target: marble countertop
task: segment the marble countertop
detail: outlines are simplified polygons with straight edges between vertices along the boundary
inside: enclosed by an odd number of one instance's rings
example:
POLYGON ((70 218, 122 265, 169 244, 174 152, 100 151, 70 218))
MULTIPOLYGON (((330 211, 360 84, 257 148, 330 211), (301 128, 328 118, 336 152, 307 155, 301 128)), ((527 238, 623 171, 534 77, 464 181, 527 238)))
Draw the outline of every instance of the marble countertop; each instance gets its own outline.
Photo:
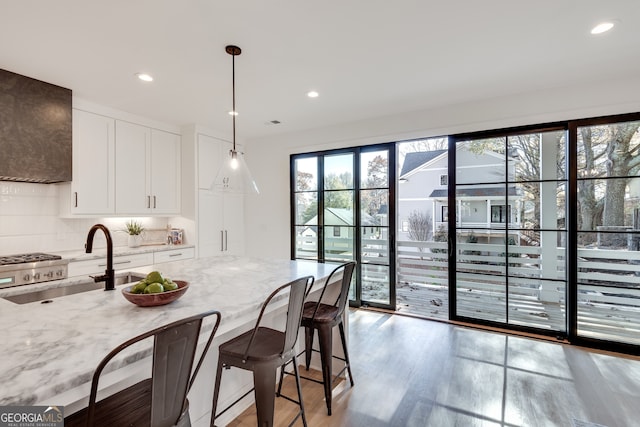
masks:
MULTIPOLYGON (((317 263, 310 261, 272 260, 243 257, 221 256, 165 263, 133 270, 144 273, 155 270, 170 278, 189 282, 189 289, 182 298, 166 306, 140 308, 127 301, 121 293, 122 285, 114 291, 95 290, 54 299, 52 303, 44 304, 37 302, 20 305, 1 299, 6 293, 0 295, 0 341, 3 349, 0 355, 0 405, 59 404, 48 400, 64 392, 89 382, 95 368, 101 359, 111 350, 126 340, 157 326, 212 309, 218 309, 223 315, 218 335, 240 322, 255 319, 260 306, 269 294, 279 286, 297 278, 310 275, 316 277, 315 287, 319 287, 335 265, 317 263)), ((40 287, 65 285, 75 279, 45 283, 40 287)))

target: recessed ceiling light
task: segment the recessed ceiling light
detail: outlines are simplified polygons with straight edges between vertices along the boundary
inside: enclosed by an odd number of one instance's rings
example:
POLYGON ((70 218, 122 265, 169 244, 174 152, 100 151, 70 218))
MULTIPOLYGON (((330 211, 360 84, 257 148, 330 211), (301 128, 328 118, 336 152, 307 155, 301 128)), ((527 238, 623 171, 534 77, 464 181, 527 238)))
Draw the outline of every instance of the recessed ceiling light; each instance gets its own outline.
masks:
POLYGON ((309 91, 307 94, 307 96, 311 98, 315 98, 319 96, 319 93, 316 91, 309 91))
POLYGON ((602 22, 596 25, 596 26, 592 28, 591 33, 595 35, 604 33, 610 30, 615 26, 614 22, 608 21, 606 22, 602 22))
POLYGON ((136 75, 138 78, 139 79, 146 82, 150 82, 153 81, 153 77, 150 75, 146 73, 137 73, 136 75))
POLYGON ((232 111, 234 110, 230 111, 229 110, 228 114, 233 116, 237 116, 238 114, 238 112, 236 111, 232 111))

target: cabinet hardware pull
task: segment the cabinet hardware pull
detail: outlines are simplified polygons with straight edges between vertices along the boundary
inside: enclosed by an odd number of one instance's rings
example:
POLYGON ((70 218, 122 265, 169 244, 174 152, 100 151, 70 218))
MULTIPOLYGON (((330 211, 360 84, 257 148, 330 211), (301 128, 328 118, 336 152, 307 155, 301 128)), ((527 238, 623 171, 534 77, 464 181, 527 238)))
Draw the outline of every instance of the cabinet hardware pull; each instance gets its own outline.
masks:
POLYGON ((224 231, 225 241, 225 251, 228 251, 228 239, 227 230, 224 231))
MULTIPOLYGON (((126 260, 128 261, 113 262, 114 265, 127 264, 133 262, 130 260, 126 260)), ((106 264, 98 264, 98 267, 106 267, 106 264)))
POLYGON ((174 257, 183 255, 181 254, 183 253, 178 253, 176 254, 170 254, 169 257, 174 257))
POLYGON ((221 252, 224 251, 224 234, 223 230, 220 231, 221 235, 221 252))
POLYGON ((150 208, 151 207, 150 202, 150 198, 151 200, 150 196, 147 196, 147 208, 150 208))
POLYGON ((155 210, 156 206, 156 197, 154 194, 153 199, 153 207, 155 210))
POLYGON ((76 209, 78 206, 78 193, 76 192, 74 192, 74 196, 75 202, 74 202, 76 209))

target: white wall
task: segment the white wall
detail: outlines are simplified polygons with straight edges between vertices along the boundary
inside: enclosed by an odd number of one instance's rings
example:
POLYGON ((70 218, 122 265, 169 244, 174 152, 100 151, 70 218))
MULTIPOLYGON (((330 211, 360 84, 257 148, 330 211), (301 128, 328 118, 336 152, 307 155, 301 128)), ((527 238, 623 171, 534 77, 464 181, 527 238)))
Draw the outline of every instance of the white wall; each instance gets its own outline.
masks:
POLYGON ((289 154, 403 140, 506 127, 640 111, 640 78, 635 79, 594 83, 589 86, 562 88, 474 102, 462 105, 450 105, 439 108, 303 132, 277 135, 265 138, 247 141, 247 162, 261 190, 261 194, 247 196, 245 207, 245 218, 248 255, 290 258, 289 154))

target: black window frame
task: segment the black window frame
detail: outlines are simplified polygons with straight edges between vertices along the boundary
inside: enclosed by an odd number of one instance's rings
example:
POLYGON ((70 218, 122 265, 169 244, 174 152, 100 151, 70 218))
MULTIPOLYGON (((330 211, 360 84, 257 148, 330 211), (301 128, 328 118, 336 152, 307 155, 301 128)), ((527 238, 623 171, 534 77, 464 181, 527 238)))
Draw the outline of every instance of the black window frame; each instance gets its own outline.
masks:
MULTIPOLYGON (((364 228, 360 220, 360 190, 374 190, 378 188, 361 188, 360 161, 360 155, 367 152, 388 151, 388 166, 387 183, 388 187, 384 187, 388 192, 387 225, 378 228, 387 228, 389 260, 395 260, 396 254, 395 242, 396 224, 396 217, 395 213, 397 168, 396 167, 397 147, 395 142, 387 143, 294 154, 290 154, 290 233, 291 251, 290 255, 292 260, 309 258, 298 258, 296 252, 296 226, 296 203, 295 160, 300 159, 314 157, 318 159, 317 181, 316 191, 318 195, 317 200, 318 231, 317 258, 312 259, 321 263, 328 262, 336 262, 325 258, 324 238, 327 232, 326 228, 333 225, 319 226, 324 223, 324 193, 343 190, 324 190, 324 164, 323 160, 325 156, 337 155, 351 153, 354 157, 353 179, 354 205, 354 224, 345 226, 353 230, 354 248, 354 258, 359 259, 362 254, 361 245, 362 235, 360 231, 364 228)), ((356 298, 349 301, 350 306, 359 307, 364 303, 368 306, 389 309, 396 306, 395 284, 396 276, 396 269, 395 262, 390 261, 388 266, 390 279, 393 283, 389 287, 389 304, 381 304, 375 301, 362 301, 362 276, 363 264, 359 262, 356 268, 355 280, 356 292, 356 298)))

